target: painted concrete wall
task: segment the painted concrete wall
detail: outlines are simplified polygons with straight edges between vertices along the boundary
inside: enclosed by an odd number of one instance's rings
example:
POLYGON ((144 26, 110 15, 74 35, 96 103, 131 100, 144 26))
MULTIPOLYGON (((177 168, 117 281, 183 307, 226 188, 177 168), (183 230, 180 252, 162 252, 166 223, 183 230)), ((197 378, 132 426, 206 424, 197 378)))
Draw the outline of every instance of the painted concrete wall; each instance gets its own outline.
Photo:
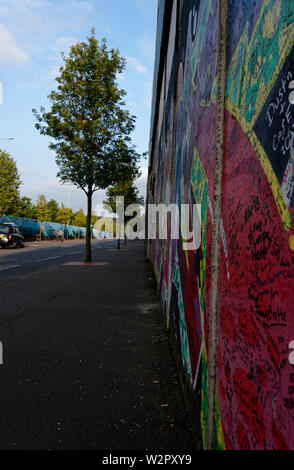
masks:
MULTIPOLYGON (((294 449, 294 351, 294 283, 294 156, 291 123, 294 116, 294 106, 289 103, 289 84, 294 78, 294 0, 229 0, 227 69, 224 160, 218 331, 216 414, 215 425, 218 449, 294 449)), ((211 286, 211 253, 212 243, 216 89, 216 70, 218 31, 218 0, 175 0, 170 2, 160 1, 159 7, 164 24, 157 40, 157 62, 153 99, 148 190, 148 203, 201 204, 202 237, 201 248, 195 252, 183 250, 182 240, 156 240, 148 242, 149 254, 156 273, 166 324, 173 337, 189 387, 194 390, 199 382, 201 389, 201 426, 204 443, 207 423, 207 394, 208 326, 211 286)))

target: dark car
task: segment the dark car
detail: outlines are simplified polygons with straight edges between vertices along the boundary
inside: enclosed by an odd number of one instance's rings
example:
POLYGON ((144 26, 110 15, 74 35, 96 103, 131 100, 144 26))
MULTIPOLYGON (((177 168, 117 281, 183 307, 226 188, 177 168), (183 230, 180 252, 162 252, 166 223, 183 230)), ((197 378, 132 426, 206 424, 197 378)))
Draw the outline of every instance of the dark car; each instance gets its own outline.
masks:
POLYGON ((10 246, 15 247, 24 247, 24 238, 20 231, 19 227, 16 225, 12 223, 1 223, 0 226, 0 246, 3 248, 10 246))

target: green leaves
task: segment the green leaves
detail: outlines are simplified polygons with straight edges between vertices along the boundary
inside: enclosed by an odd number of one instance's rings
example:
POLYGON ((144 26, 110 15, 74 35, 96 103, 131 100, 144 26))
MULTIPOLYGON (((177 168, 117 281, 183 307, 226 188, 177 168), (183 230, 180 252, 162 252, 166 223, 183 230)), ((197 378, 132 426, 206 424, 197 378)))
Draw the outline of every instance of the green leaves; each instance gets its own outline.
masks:
POLYGON ((47 201, 45 195, 41 194, 37 197, 36 210, 37 219, 41 221, 39 222, 43 222, 49 220, 50 214, 50 213, 47 201))
POLYGON ((49 220, 52 222, 56 222, 57 218, 58 210, 58 204, 56 200, 52 199, 51 198, 47 204, 49 212, 49 220))
POLYGON ((86 260, 91 262, 90 243, 90 230, 92 195, 97 189, 105 189, 122 178, 123 173, 131 167, 135 167, 139 157, 131 143, 130 135, 134 129, 135 117, 126 110, 124 101, 125 91, 119 88, 116 79, 117 75, 123 71, 126 63, 124 59, 120 57, 118 50, 107 48, 106 40, 102 39, 100 43, 95 36, 95 30, 92 28, 91 34, 86 41, 78 43, 72 46, 67 57, 63 54, 63 65, 59 70, 59 74, 56 78, 57 88, 47 95, 52 107, 47 111, 41 107, 39 112, 33 109, 36 120, 36 127, 42 135, 47 135, 53 139, 48 146, 55 152, 58 168, 58 176, 63 183, 70 183, 86 192, 88 204, 86 254, 86 260))
POLYGON ((35 219, 37 218, 36 209, 31 199, 31 198, 24 196, 25 197, 21 197, 19 201, 17 210, 14 215, 19 217, 31 219, 35 219))
POLYGON ((82 227, 86 226, 86 217, 83 211, 83 209, 79 209, 74 215, 74 219, 73 223, 78 227, 82 227))
POLYGON ((125 108, 123 98, 126 92, 118 88, 116 80, 117 74, 122 72, 125 66, 125 60, 120 57, 118 50, 112 49, 108 50, 106 40, 102 39, 100 44, 96 38, 93 29, 86 42, 81 42, 72 46, 68 56, 63 55, 64 63, 56 80, 57 84, 57 89, 51 92, 48 97, 52 108, 46 112, 44 108, 40 108, 40 112, 33 110, 36 120, 36 128, 43 134, 54 138, 50 143, 50 148, 55 151, 57 164, 59 168, 58 175, 62 182, 69 182, 91 194, 97 189, 104 189, 115 182, 118 173, 122 171, 125 161, 126 151, 120 153, 120 148, 124 147, 129 150, 128 159, 137 161, 139 156, 130 146, 130 135, 134 128, 135 117, 130 114, 125 108))
POLYGON ((0 215, 11 215, 15 214, 19 206, 20 199, 19 190, 21 183, 19 175, 16 164, 14 160, 9 153, 0 150, 0 215))
POLYGON ((73 217, 72 214, 72 209, 68 208, 65 207, 63 203, 60 204, 62 205, 58 208, 58 212, 56 217, 56 221, 61 223, 64 224, 69 223, 71 222, 73 217))
POLYGON ((107 200, 103 203, 111 207, 112 210, 115 214, 116 210, 116 197, 120 196, 124 196, 124 204, 125 208, 131 204, 144 205, 144 198, 139 196, 139 192, 134 183, 135 178, 139 177, 140 173, 137 168, 131 165, 128 165, 125 170, 120 179, 116 182, 114 186, 109 187, 106 193, 107 200))

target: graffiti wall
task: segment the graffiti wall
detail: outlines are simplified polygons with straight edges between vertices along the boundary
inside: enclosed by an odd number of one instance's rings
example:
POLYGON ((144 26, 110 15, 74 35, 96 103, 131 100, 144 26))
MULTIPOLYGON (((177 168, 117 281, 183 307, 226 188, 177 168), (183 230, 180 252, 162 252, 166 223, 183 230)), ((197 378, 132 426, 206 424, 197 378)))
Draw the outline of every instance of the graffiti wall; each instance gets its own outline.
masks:
MULTIPOLYGON (((294 0, 229 0, 226 99, 225 105, 223 191, 220 248, 221 246, 218 322, 217 383, 215 414, 216 447, 222 449, 294 449, 294 182, 294 107, 289 96, 294 85, 294 0)), ((201 382, 201 427, 204 446, 207 426, 207 373, 211 276, 216 106, 216 71, 218 32, 218 0, 177 0, 165 3, 164 28, 157 45, 161 59, 160 66, 155 69, 157 86, 153 93, 153 114, 148 191, 148 203, 178 204, 201 204, 201 247, 195 251, 183 250, 183 239, 149 240, 149 256, 154 266, 166 323, 173 337, 187 381, 192 390, 201 382)))

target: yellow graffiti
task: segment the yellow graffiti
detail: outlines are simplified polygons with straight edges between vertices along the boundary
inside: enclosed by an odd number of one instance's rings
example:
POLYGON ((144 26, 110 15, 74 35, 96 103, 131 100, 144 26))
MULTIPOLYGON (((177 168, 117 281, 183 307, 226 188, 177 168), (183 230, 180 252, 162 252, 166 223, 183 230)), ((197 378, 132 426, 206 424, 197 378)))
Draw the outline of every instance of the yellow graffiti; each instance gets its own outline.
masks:
MULTIPOLYGON (((269 92, 276 81, 278 76, 293 45, 294 39, 294 24, 284 25, 279 32, 280 21, 282 5, 280 0, 274 3, 270 9, 271 0, 265 0, 263 4, 259 18, 255 26, 250 42, 248 42, 248 23, 245 28, 228 69, 227 96, 226 107, 239 123, 243 131, 248 137, 257 155, 270 186, 285 230, 288 231, 291 227, 291 218, 288 207, 284 200, 281 188, 267 155, 253 130, 254 125, 267 98, 269 92), (267 84, 264 77, 260 78, 262 69, 265 65, 266 57, 262 59, 260 55, 257 55, 253 73, 250 73, 250 63, 252 52, 257 53, 261 47, 260 44, 265 39, 272 39, 279 33, 278 41, 279 55, 276 66, 267 84), (258 88, 250 101, 246 103, 246 90, 256 85, 258 88), (252 110, 254 105, 254 113, 251 120, 246 119, 246 109, 252 110), (244 76, 244 81, 237 80, 237 72, 240 76, 244 76), (262 31, 262 38, 259 36, 262 31)), ((268 56, 268 60, 273 60, 272 54, 268 56)))
POLYGON ((289 237, 289 246, 292 251, 294 251, 294 236, 292 233, 289 237))
POLYGON ((281 16, 281 8, 282 10, 281 0, 277 0, 274 5, 272 11, 268 11, 265 18, 262 29, 261 28, 262 35, 266 38, 271 40, 274 36, 278 28, 279 24, 279 20, 281 16))

